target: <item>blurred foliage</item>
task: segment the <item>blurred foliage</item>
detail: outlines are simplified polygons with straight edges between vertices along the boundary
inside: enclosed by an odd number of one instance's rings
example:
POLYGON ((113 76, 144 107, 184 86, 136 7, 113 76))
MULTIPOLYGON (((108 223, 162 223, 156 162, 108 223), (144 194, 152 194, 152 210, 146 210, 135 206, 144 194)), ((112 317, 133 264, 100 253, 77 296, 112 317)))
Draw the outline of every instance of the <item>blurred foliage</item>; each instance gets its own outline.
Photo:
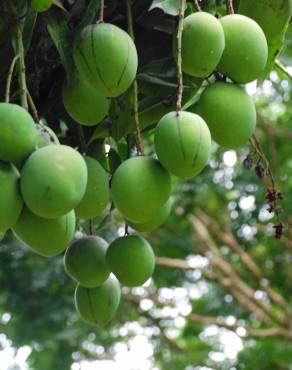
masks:
MULTIPOLYGON (((7 233, 0 244, 0 330, 15 348, 30 346, 32 351, 28 359, 30 370, 68 370, 74 361, 114 358, 114 344, 123 342, 128 343, 137 333, 132 327, 135 323, 143 328, 154 348, 153 362, 158 369, 189 370, 202 366, 223 370, 231 369, 286 370, 291 369, 292 357, 292 342, 280 338, 244 339, 244 346, 237 358, 216 362, 210 354, 223 350, 218 336, 205 336, 205 326, 189 321, 177 327, 174 319, 154 320, 143 307, 124 300, 114 320, 104 328, 92 328, 79 320, 73 305, 74 284, 64 273, 62 256, 51 259, 45 259, 37 256, 15 239, 11 233, 7 233), (174 328, 177 332, 173 339, 167 334, 174 328)), ((292 224, 292 127, 291 82, 281 70, 273 69, 254 95, 258 110, 258 124, 257 135, 270 162, 275 175, 277 188, 284 193, 282 218, 286 226, 283 239, 279 241, 273 237, 273 215, 268 214, 264 198, 267 182, 258 178, 253 170, 247 171, 241 163, 251 149, 247 146, 236 153, 237 162, 234 166, 223 160, 227 154, 214 144, 212 159, 202 174, 190 181, 176 183, 173 194, 174 204, 173 211, 166 224, 147 236, 158 256, 185 260, 201 252, 188 218, 196 209, 202 209, 213 219, 221 223, 229 217, 232 221, 230 226, 241 246, 258 264, 274 289, 285 297, 292 311, 291 283, 292 279, 292 235, 288 226, 292 224), (244 207, 242 202, 248 198, 254 199, 250 207, 244 207)), ((55 6, 47 13, 37 15, 26 6, 26 0, 16 0, 15 4, 19 15, 26 15, 25 40, 28 87, 42 118, 56 131, 62 143, 80 146, 78 125, 65 113, 61 98, 61 85, 74 68, 71 54, 71 43, 80 28, 94 21, 98 12, 99 0, 63 0, 63 9, 55 6)), ((177 1, 167 0, 140 0, 133 2, 134 26, 139 58, 138 80, 140 117, 147 154, 153 153, 152 131, 159 118, 174 107, 176 91, 176 71, 172 53, 172 40, 176 25, 177 1)), ((189 292, 192 287, 201 290, 200 296, 190 298, 193 312, 209 316, 231 316, 250 321, 252 328, 261 328, 261 323, 240 305, 218 284, 209 282, 199 273, 157 266, 149 291, 154 294, 167 287, 172 289, 183 287, 189 292)), ((125 140, 120 137, 129 132, 128 138, 133 148, 131 92, 112 102, 110 115, 115 117, 111 122, 107 119, 94 129, 86 127, 84 133, 86 140, 91 140, 89 153, 99 159, 111 174, 127 154, 125 140), (111 154, 106 158, 104 143, 111 145, 111 154)), ((13 18, 6 8, 6 2, 0 2, 0 92, 3 97, 7 73, 13 54, 13 18)), ((112 212, 95 220, 95 232, 111 242, 123 225, 116 212, 112 212)), ((127 30, 125 1, 106 0, 105 19, 127 30)), ((236 254, 217 241, 221 253, 237 270, 244 281, 255 288, 256 283, 236 254)), ((195 102, 203 82, 185 76, 184 103, 187 107, 195 102)), ((283 63, 292 65, 292 26, 287 31, 284 48, 280 56, 283 63)), ((200 2, 204 10, 223 15, 226 11, 225 2, 220 0, 205 1, 200 2)), ((17 79, 14 79, 12 100, 18 101, 17 79)), ((188 1, 187 14, 195 10, 193 3, 188 1)), ((86 232, 88 225, 80 224, 79 229, 86 232)), ((243 6, 243 0, 235 2, 236 8, 243 6)), ((0 345, 5 346, 4 337, 0 335, 0 345)), ((286 27, 287 19, 280 24, 286 27)), ((274 1, 277 6, 283 1, 274 1)), ((280 26, 279 35, 284 31, 280 26)))

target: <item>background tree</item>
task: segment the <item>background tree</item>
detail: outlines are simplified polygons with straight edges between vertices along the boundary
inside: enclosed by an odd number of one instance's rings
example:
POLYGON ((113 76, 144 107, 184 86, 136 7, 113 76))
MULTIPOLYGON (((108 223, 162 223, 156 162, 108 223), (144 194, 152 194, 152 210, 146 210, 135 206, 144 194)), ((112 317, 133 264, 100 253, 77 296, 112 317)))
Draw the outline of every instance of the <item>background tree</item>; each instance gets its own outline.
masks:
MULTIPOLYGON (((80 321, 75 311, 72 300, 74 285, 63 272, 63 256, 48 260, 37 256, 8 233, 2 238, 0 252, 0 283, 1 347, 22 351, 29 346, 28 367, 36 370, 47 369, 75 369, 85 360, 117 360, 121 367, 124 344, 133 352, 138 345, 146 350, 145 361, 127 368, 191 370, 204 368, 221 369, 291 369, 292 359, 291 278, 291 255, 292 241, 290 228, 292 204, 291 125, 291 70, 282 65, 291 65, 291 27, 287 30, 284 49, 277 60, 284 41, 284 36, 291 14, 291 3, 286 1, 242 1, 234 1, 234 9, 257 20, 265 30, 269 45, 269 64, 256 89, 254 84, 248 85, 247 90, 256 101, 258 118, 256 135, 247 146, 237 151, 223 149, 213 145, 211 160, 203 173, 191 180, 177 183, 173 196, 173 211, 164 226, 146 235, 156 254, 156 269, 152 280, 141 288, 123 288, 123 300, 113 321, 104 328, 93 328, 80 321)), ((99 0, 56 1, 47 13, 36 14, 27 1, 17 0, 10 8, 9 1, 0 4, 0 93, 5 96, 6 82, 12 64, 25 60, 28 103, 35 118, 55 131, 61 142, 86 151, 101 161, 112 173, 119 163, 127 157, 127 147, 134 151, 138 111, 145 153, 153 153, 152 133, 157 121, 167 112, 175 109, 177 90, 177 73, 172 51, 172 39, 177 27, 179 1, 141 0, 129 3, 133 16, 133 25, 139 57, 137 84, 121 97, 112 100, 109 117, 95 128, 78 126, 66 113, 61 98, 65 72, 72 68, 72 40, 82 27, 95 21, 99 15, 99 0), (22 34, 24 52, 15 60, 15 36, 22 34), (138 86, 139 105, 135 107, 138 86)), ((93 221, 93 232, 110 241, 124 232, 124 225, 115 211, 111 210, 93 221)), ((128 29, 127 1, 107 0, 104 18, 124 29, 128 29)), ((200 8, 214 14, 222 15, 231 10, 232 1, 213 1, 187 2, 186 15, 200 8)), ((203 81, 184 76, 183 105, 190 107, 195 103, 203 81)), ((24 81, 18 81, 16 72, 10 75, 12 81, 10 99, 16 102, 23 96, 24 81)), ((80 222, 79 231, 87 231, 90 225, 80 222)), ((9 369, 16 369, 18 365, 14 364, 9 369)))

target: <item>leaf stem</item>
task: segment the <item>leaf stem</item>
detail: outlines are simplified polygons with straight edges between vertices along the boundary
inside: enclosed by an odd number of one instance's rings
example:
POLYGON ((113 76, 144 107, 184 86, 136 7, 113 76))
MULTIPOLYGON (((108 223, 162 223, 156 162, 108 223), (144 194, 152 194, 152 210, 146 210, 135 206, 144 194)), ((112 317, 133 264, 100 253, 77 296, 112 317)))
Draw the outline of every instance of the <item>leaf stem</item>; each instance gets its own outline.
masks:
POLYGON ((97 22, 98 23, 103 23, 104 21, 104 9, 105 5, 104 4, 104 0, 100 0, 100 7, 99 18, 97 22))
POLYGON ((176 106, 176 112, 178 113, 181 109, 182 102, 183 88, 183 84, 182 63, 182 42, 183 24, 185 8, 185 0, 180 0, 179 21, 178 25, 177 38, 177 72, 178 86, 178 90, 176 106))
POLYGON ((24 56, 23 35, 23 30, 24 24, 22 23, 18 23, 16 27, 16 39, 17 49, 19 56, 19 67, 18 69, 20 90, 20 96, 21 104, 24 109, 28 110, 27 92, 26 77, 25 57, 24 56))
POLYGON ((20 56, 18 53, 13 59, 10 66, 7 78, 6 88, 5 93, 5 102, 8 103, 9 103, 10 99, 10 90, 13 74, 15 66, 16 63, 20 56))
POLYGON ((277 67, 283 72, 284 72, 289 79, 292 79, 292 73, 278 60, 280 59, 276 59, 275 63, 276 67, 277 67))
MULTIPOLYGON (((137 151, 138 155, 143 155, 143 145, 141 135, 139 118, 138 97, 138 86, 137 79, 135 79, 133 85, 133 93, 134 97, 133 104, 134 118, 135 130, 135 134, 137 151)), ((131 1, 127 0, 127 7, 128 27, 128 31, 133 41, 135 41, 134 31, 133 26, 133 21, 131 5, 131 1)))
POLYGON ((202 9, 200 5, 198 0, 193 0, 194 4, 199 12, 203 10, 202 9))
POLYGON ((227 8, 228 14, 234 14, 233 0, 227 0, 227 8))

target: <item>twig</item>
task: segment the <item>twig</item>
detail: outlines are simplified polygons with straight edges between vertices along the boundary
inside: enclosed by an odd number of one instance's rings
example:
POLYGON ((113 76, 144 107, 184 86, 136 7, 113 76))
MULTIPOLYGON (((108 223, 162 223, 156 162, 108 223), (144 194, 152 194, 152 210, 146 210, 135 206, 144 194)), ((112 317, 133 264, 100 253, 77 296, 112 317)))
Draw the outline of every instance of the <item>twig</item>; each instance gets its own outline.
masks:
POLYGON ((104 0, 100 0, 100 6, 99 17, 97 21, 97 23, 103 23, 104 21, 104 0))
POLYGON ((202 11, 202 9, 200 5, 199 6, 199 1, 197 0, 193 0, 194 4, 196 7, 198 11, 202 11))
POLYGON ((178 25, 177 38, 177 70, 178 88, 178 92, 176 105, 176 109, 177 115, 181 108, 182 102, 183 88, 183 84, 182 63, 182 42, 183 24, 185 8, 185 0, 180 0, 179 21, 178 25))
POLYGON ((13 74, 15 66, 16 63, 20 56, 18 53, 13 59, 10 66, 7 78, 6 88, 5 93, 5 102, 8 103, 9 103, 10 99, 10 90, 12 79, 13 74))
POLYGON ((19 23, 17 26, 17 48, 19 55, 19 78, 20 90, 21 90, 20 94, 21 104, 24 109, 28 110, 27 92, 26 77, 25 59, 24 56, 23 35, 23 23, 19 23))
POLYGON ((33 117, 34 117, 35 122, 39 123, 40 119, 39 118, 38 112, 31 95, 29 91, 27 89, 27 94, 28 102, 32 112, 33 117))
MULTIPOLYGON (((138 85, 137 80, 136 78, 133 84, 133 91, 134 99, 133 103, 134 117, 135 130, 136 144, 138 155, 143 155, 143 147, 141 135, 139 118, 138 99, 138 85)), ((133 20, 131 6, 131 1, 127 0, 127 8, 128 26, 128 30, 131 37, 134 42, 135 40, 133 25, 133 20)))
POLYGON ((276 59, 275 64, 282 72, 284 72, 289 79, 292 79, 292 73, 278 60, 280 59, 276 59))
POLYGON ((227 8, 228 14, 234 14, 234 12, 233 1, 231 0, 227 0, 227 8))

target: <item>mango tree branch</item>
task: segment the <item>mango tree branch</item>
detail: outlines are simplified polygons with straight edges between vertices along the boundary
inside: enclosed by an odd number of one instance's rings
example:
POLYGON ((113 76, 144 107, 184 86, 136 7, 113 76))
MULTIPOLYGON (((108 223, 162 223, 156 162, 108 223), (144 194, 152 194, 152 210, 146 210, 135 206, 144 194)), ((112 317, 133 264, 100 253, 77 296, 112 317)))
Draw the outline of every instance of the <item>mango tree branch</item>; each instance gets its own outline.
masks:
POLYGON ((197 210, 196 213, 197 217, 201 220, 212 234, 215 237, 222 243, 229 247, 233 251, 239 255, 241 261, 254 276, 260 288, 261 289, 266 292, 270 299, 276 304, 283 308, 287 315, 287 303, 282 295, 276 292, 266 284, 262 283, 266 280, 261 270, 254 260, 252 259, 250 255, 243 250, 231 231, 231 230, 224 228, 224 229, 214 220, 201 210, 197 210))
MULTIPOLYGON (((234 269, 228 261, 221 257, 218 249, 208 230, 202 222, 193 215, 189 215, 189 221, 194 230, 194 234, 199 243, 202 248, 204 254, 208 259, 216 274, 221 274, 232 282, 230 288, 246 297, 246 303, 242 299, 240 303, 246 307, 251 313, 251 304, 255 313, 267 322, 271 320, 283 325, 287 325, 287 318, 277 312, 276 314, 272 306, 267 302, 256 298, 256 291, 242 281, 234 269)), ((235 298, 239 298, 238 294, 236 294, 235 298)))
MULTIPOLYGON (((235 332, 239 329, 244 329, 246 333, 244 336, 249 337, 262 338, 269 337, 274 338, 274 337, 287 339, 292 341, 292 331, 277 326, 273 327, 258 329, 254 329, 246 324, 244 320, 238 319, 233 323, 228 323, 227 317, 221 317, 207 316, 191 312, 192 313, 182 316, 187 320, 196 323, 204 325, 215 325, 219 327, 227 329, 235 332)), ((166 306, 176 308, 175 303, 171 300, 167 300, 162 302, 156 294, 149 294, 145 297, 144 295, 142 299, 148 299, 152 301, 157 308, 162 306, 166 306)), ((141 297, 137 295, 129 293, 123 293, 123 300, 133 303, 136 307, 140 304, 141 297)), ((155 322, 159 326, 162 331, 163 329, 159 324, 160 320, 168 318, 164 316, 160 318, 159 316, 155 315, 155 319, 152 315, 150 310, 146 314, 144 310, 142 313, 155 322)), ((175 347, 180 351, 184 350, 179 347, 175 347)), ((174 342, 168 344, 174 345, 174 342)), ((168 319, 174 319, 172 317, 168 319)))

